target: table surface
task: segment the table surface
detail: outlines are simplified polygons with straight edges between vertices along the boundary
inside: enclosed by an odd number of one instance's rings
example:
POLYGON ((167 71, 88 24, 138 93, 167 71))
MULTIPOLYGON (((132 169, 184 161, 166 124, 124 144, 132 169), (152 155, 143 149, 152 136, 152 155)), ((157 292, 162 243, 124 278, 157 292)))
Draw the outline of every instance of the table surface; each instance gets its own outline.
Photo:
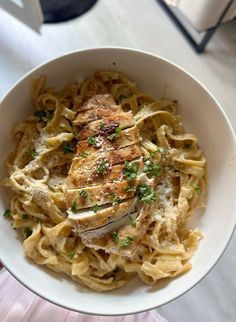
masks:
MULTIPOLYGON (((191 49, 182 36, 159 6, 155 0, 100 0, 91 11, 79 18, 66 23, 46 25, 42 26, 41 35, 35 33, 0 9, 0 99, 18 79, 35 66, 71 50, 107 45, 120 46, 142 49, 164 57, 178 64, 194 75, 212 92, 223 107, 235 130, 236 128, 236 93, 235 89, 236 79, 236 20, 221 27, 215 35, 204 54, 198 55, 191 49)), ((158 309, 159 313, 171 321, 178 322, 189 321, 193 322, 206 321, 222 322, 235 321, 236 313, 236 281, 235 277, 236 263, 236 239, 235 234, 224 255, 210 274, 193 289, 183 296, 169 304, 158 309)))

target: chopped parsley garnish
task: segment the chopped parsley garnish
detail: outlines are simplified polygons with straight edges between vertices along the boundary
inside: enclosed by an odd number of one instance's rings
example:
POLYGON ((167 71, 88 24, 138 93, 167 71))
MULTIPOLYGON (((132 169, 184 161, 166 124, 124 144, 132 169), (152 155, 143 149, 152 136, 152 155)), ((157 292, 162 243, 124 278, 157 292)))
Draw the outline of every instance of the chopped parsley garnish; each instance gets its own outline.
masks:
POLYGON ((82 189, 79 193, 80 196, 84 198, 88 196, 88 195, 86 191, 82 189))
POLYGON ((37 158, 35 157, 38 156, 38 154, 35 149, 34 149, 31 147, 29 147, 27 151, 28 153, 32 158, 33 159, 37 158))
POLYGON ((116 232, 112 232, 111 235, 113 239, 119 246, 119 247, 124 248, 129 247, 134 240, 135 238, 131 236, 127 236, 123 239, 120 239, 118 233, 116 232))
POLYGON ((26 239, 31 236, 32 232, 32 229, 30 227, 26 227, 23 232, 24 238, 25 239, 26 239))
POLYGON ((11 212, 10 209, 6 209, 4 213, 3 214, 4 218, 9 218, 11 216, 11 212))
POLYGON ((160 165, 157 163, 153 161, 149 158, 144 160, 144 165, 143 172, 146 173, 149 178, 158 176, 160 169, 160 165))
POLYGON ((92 210, 96 213, 99 209, 100 208, 98 204, 95 204, 92 208, 92 210))
POLYGON ((151 186, 149 186, 146 184, 141 184, 143 185, 138 185, 137 189, 138 195, 139 200, 142 202, 147 203, 151 203, 156 199, 156 195, 154 191, 151 186))
POLYGON ((109 135, 108 138, 108 139, 112 141, 119 136, 122 130, 120 127, 117 127, 115 130, 115 132, 109 135))
POLYGON ((129 216, 129 222, 132 227, 136 227, 136 218, 131 218, 133 217, 129 216))
POLYGON ((119 243, 119 237, 117 232, 112 232, 111 235, 114 241, 118 243, 119 243))
POLYGON ((85 151, 81 153, 80 152, 80 156, 84 158, 87 158, 89 155, 89 153, 85 151))
POLYGON ((134 241, 134 237, 130 236, 126 236, 125 238, 121 240, 120 238, 119 242, 119 246, 123 248, 129 247, 132 243, 134 241))
POLYGON ((74 213, 78 212, 77 211, 77 206, 76 201, 73 201, 73 202, 71 206, 71 211, 74 213))
POLYGON ((22 215, 22 219, 27 220, 29 217, 30 216, 26 213, 25 213, 23 214, 22 215))
POLYGON ((96 146, 97 142, 96 138, 97 140, 97 137, 95 136, 89 136, 88 139, 88 143, 91 145, 96 146))
POLYGON ((189 143, 185 143, 184 146, 185 149, 188 149, 193 145, 189 143))
POLYGON ((197 194, 200 195, 201 193, 201 188, 198 186, 194 186, 194 188, 197 194))
POLYGON ((42 121, 44 117, 45 119, 47 117, 47 115, 46 111, 43 111, 39 110, 37 111, 33 114, 33 115, 39 119, 39 121, 42 121))
POLYGON ((102 175, 107 171, 109 164, 108 162, 103 159, 102 159, 98 161, 98 165, 96 169, 96 172, 101 175, 102 175))
POLYGON ((74 153, 75 151, 75 145, 72 143, 68 143, 64 145, 63 149, 65 154, 70 153, 74 153))
POLYGON ((112 191, 109 195, 109 198, 112 204, 112 206, 117 206, 120 202, 121 201, 119 197, 113 192, 112 191))
POLYGON ((126 178, 127 180, 131 180, 136 179, 138 172, 138 162, 129 163, 128 161, 125 161, 124 165, 123 174, 126 178))
POLYGON ((72 251, 68 253, 67 252, 67 256, 70 260, 71 259, 75 256, 76 253, 75 250, 73 251, 72 251))
POLYGON ((104 122, 100 122, 99 125, 99 127, 101 130, 104 129, 105 125, 104 122))
POLYGON ((128 185, 125 189, 126 192, 134 192, 135 191, 135 187, 133 186, 128 185))

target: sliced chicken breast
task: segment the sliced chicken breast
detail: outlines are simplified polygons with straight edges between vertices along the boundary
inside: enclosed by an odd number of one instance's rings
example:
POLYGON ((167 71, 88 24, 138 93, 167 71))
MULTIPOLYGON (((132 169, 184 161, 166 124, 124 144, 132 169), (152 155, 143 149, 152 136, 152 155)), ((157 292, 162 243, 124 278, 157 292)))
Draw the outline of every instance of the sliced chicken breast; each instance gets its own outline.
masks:
POLYGON ((121 218, 128 213, 134 212, 135 206, 136 198, 132 198, 119 204, 115 206, 109 206, 100 208, 95 211, 92 209, 78 210, 76 213, 71 210, 69 212, 69 218, 75 221, 77 225, 78 233, 90 229, 94 229, 105 225, 109 223, 112 217, 113 221, 121 218))
POLYGON ((99 164, 103 162, 105 163, 106 170, 103 174, 110 171, 112 166, 117 164, 121 164, 126 161, 130 161, 135 159, 141 157, 141 151, 139 145, 135 144, 134 145, 120 149, 106 152, 99 154, 100 153, 90 155, 86 158, 79 157, 75 157, 72 163, 68 176, 70 181, 73 182, 78 173, 93 170, 99 174, 98 172, 97 172, 99 168, 99 164))
POLYGON ((148 215, 149 205, 140 199, 139 190, 140 184, 152 185, 154 181, 149 179, 142 173, 143 165, 141 148, 139 143, 141 139, 132 112, 123 112, 121 107, 117 105, 110 94, 95 95, 80 107, 74 124, 78 126, 79 134, 79 142, 76 149, 76 154, 72 162, 67 179, 66 203, 68 216, 85 245, 97 249, 102 249, 109 253, 123 254, 129 256, 138 246, 151 221, 148 215))
POLYGON ((98 95, 94 95, 90 98, 82 105, 79 107, 78 112, 85 111, 87 110, 101 108, 108 109, 112 106, 116 105, 115 101, 111 94, 96 94, 98 95))
POLYGON ((134 196, 138 182, 138 180, 132 180, 128 182, 125 180, 118 182, 108 183, 90 187, 85 187, 82 189, 68 189, 66 196, 66 204, 69 209, 74 202, 78 209, 91 207, 97 204, 101 205, 110 203, 115 206, 121 202, 121 200, 130 198, 134 196))
POLYGON ((86 126, 80 131, 79 136, 80 140, 89 139, 87 138, 92 137, 98 135, 108 137, 112 134, 115 134, 117 128, 123 129, 128 128, 134 126, 135 122, 133 117, 132 112, 124 112, 120 113, 113 113, 115 114, 110 113, 110 116, 102 119, 103 120, 97 120, 92 122, 87 126, 86 126))
POLYGON ((138 217, 138 213, 136 212, 132 212, 134 213, 124 215, 123 217, 117 220, 109 222, 109 223, 96 229, 87 230, 81 233, 81 236, 83 240, 84 240, 86 244, 92 242, 96 243, 96 239, 107 234, 111 234, 109 233, 113 231, 115 232, 121 228, 123 226, 130 224, 130 222, 136 222, 136 218, 138 217))
POLYGON ((78 113, 75 120, 74 119, 73 124, 78 126, 82 126, 93 121, 102 119, 109 116, 114 113, 122 113, 123 111, 121 106, 117 105, 113 106, 110 106, 110 108, 102 108, 102 107, 91 109, 78 113))
POLYGON ((97 249, 102 249, 108 253, 114 253, 126 256, 131 256, 139 245, 143 237, 152 221, 152 218, 147 217, 150 205, 146 205, 141 207, 138 211, 131 214, 127 214, 121 218, 111 222, 107 225, 105 225, 97 229, 88 230, 81 233, 81 237, 83 242, 89 247, 97 249))
MULTIPOLYGON (((73 172, 68 179, 68 183, 67 184, 68 188, 82 188, 88 186, 92 186, 104 183, 104 184, 108 182, 120 181, 124 179, 123 170, 125 165, 121 164, 111 166, 110 171, 106 172, 103 176, 97 176, 96 170, 92 169, 91 169, 87 171, 77 172, 73 172)), ((137 162, 138 164, 139 173, 142 171, 143 163, 140 159, 129 162, 132 164, 133 162, 137 162)))
POLYGON ((92 153, 102 152, 106 151, 119 149, 128 146, 132 145, 139 142, 140 140, 138 129, 135 125, 134 127, 129 128, 122 131, 121 132, 115 139, 111 140, 107 137, 103 136, 97 138, 97 145, 96 143, 93 145, 88 142, 88 140, 83 140, 78 143, 76 152, 77 156, 87 157, 89 155, 94 154, 92 153))

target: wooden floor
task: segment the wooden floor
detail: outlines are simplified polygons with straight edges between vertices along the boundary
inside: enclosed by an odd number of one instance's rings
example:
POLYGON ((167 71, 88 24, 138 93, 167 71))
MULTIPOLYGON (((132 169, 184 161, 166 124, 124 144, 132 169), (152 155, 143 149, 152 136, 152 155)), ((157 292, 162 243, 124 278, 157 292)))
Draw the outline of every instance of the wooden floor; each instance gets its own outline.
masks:
MULTIPOLYGON (((66 23, 55 25, 46 25, 42 27, 41 35, 36 34, 7 14, 0 9, 0 99, 12 85, 29 70, 41 63, 69 51, 89 47, 108 45, 123 46, 142 49, 162 56, 178 64, 196 76, 215 96, 221 104, 236 130, 236 20, 221 27, 212 40, 204 54, 198 56, 188 45, 182 36, 159 6, 155 0, 98 0, 97 5, 88 13, 78 19, 66 23)), ((176 322, 212 322, 231 322, 236 321, 236 280, 235 276, 236 266, 236 237, 235 235, 223 257, 213 270, 199 285, 177 300, 163 307, 159 308, 158 312, 171 321, 176 322)))

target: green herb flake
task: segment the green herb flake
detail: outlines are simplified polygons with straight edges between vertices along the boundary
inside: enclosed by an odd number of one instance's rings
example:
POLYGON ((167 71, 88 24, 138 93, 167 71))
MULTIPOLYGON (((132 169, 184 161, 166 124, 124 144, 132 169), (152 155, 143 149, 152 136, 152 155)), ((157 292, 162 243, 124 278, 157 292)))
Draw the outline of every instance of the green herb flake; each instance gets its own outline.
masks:
POLYGON ((86 191, 82 189, 79 193, 80 196, 84 198, 86 198, 88 195, 86 191))
POLYGON ((109 195, 110 202, 112 203, 112 206, 117 206, 120 202, 121 201, 119 197, 113 192, 112 191, 109 195))
POLYGON ((111 235, 113 239, 116 243, 119 243, 119 236, 117 232, 112 232, 111 235))
POLYGON ((128 161, 125 161, 123 172, 123 174, 127 180, 131 180, 136 179, 136 178, 138 174, 138 162, 129 163, 128 161))
POLYGON ((67 252, 67 256, 70 260, 71 259, 75 256, 76 253, 75 250, 73 251, 72 251, 68 253, 67 252))
POLYGON ((92 208, 92 209, 95 213, 99 210, 100 206, 97 204, 95 204, 92 208))
POLYGON ((197 194, 200 195, 201 193, 201 188, 198 186, 194 186, 194 188, 197 194))
POLYGON ((188 143, 185 143, 184 146, 185 149, 187 149, 191 148, 192 144, 188 143))
POLYGON ((137 189, 138 195, 138 197, 140 201, 146 203, 150 203, 154 202, 156 198, 156 194, 151 186, 145 185, 147 184, 141 184, 143 185, 138 185, 137 189))
POLYGON ((129 222, 132 227, 136 227, 136 218, 131 218, 133 217, 129 216, 129 222))
POLYGON ((88 139, 88 143, 93 146, 96 146, 97 141, 96 138, 97 140, 96 136, 89 136, 88 139))
POLYGON ((160 169, 160 165, 157 163, 153 161, 149 158, 148 159, 144 159, 144 165, 143 172, 146 173, 149 178, 153 177, 157 177, 159 174, 160 169))
POLYGON ((128 185, 125 189, 126 192, 134 192, 135 191, 135 187, 133 186, 128 185))
POLYGON ((75 151, 75 145, 71 143, 68 143, 64 145, 63 150, 65 154, 70 153, 74 153, 75 151))
POLYGON ((77 206, 76 201, 73 201, 72 205, 71 206, 71 210, 73 213, 77 213, 77 206))
POLYGON ((85 151, 81 153, 80 152, 80 156, 84 158, 87 158, 89 155, 89 153, 85 151))
POLYGON ((96 169, 96 172, 101 175, 102 175, 107 171, 109 164, 106 160, 102 159, 98 161, 98 165, 96 169))
POLYGON ((135 238, 131 236, 126 236, 125 238, 121 240, 120 238, 119 242, 119 246, 122 248, 126 248, 130 246, 134 240, 135 238))
POLYGON ((108 139, 112 141, 119 136, 122 130, 121 127, 117 127, 115 130, 115 132, 109 135, 108 138, 108 139))
POLYGON ((105 123, 104 122, 100 122, 99 125, 99 129, 103 130, 105 126, 105 123))
POLYGON ((25 229, 24 227, 23 236, 24 234, 24 239, 26 239, 31 236, 32 232, 33 232, 31 228, 30 227, 26 227, 25 229))
POLYGON ((29 219, 29 215, 27 213, 23 213, 25 214, 22 214, 22 219, 26 220, 29 219))
POLYGON ((29 147, 27 151, 28 153, 32 158, 33 159, 35 159, 38 155, 38 154, 35 149, 34 149, 31 147, 29 147))
POLYGON ((33 114, 33 115, 39 119, 39 121, 42 121, 44 117, 45 119, 47 117, 47 115, 46 111, 43 111, 39 110, 37 111, 33 114))
POLYGON ((4 213, 3 214, 4 219, 5 218, 9 218, 11 216, 11 212, 10 209, 6 209, 4 213))

